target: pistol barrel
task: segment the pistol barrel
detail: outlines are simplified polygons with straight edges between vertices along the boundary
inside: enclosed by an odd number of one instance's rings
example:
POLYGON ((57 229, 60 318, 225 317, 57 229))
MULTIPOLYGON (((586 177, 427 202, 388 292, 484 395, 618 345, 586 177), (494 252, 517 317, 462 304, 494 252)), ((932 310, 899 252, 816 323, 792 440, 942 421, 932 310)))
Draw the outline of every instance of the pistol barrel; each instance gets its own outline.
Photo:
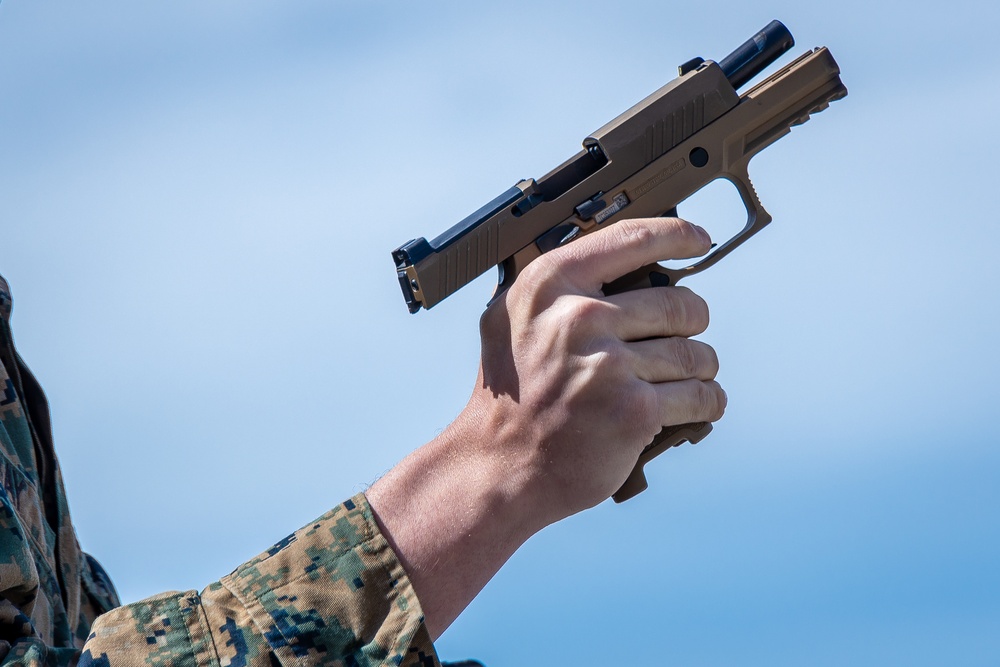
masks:
POLYGON ((737 89, 766 68, 794 45, 794 39, 786 27, 780 21, 774 20, 726 57, 719 64, 732 86, 737 89))

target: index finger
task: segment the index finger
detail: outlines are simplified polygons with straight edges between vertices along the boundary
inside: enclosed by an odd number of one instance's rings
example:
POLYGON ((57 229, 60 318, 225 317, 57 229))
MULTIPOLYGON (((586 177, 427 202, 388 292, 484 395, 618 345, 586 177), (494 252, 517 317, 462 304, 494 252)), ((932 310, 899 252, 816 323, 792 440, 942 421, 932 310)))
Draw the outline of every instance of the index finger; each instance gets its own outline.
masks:
POLYGON ((664 260, 693 258, 707 253, 711 247, 710 237, 704 229, 678 218, 647 218, 625 220, 591 233, 548 253, 550 260, 556 262, 564 275, 584 292, 592 294, 599 292, 604 284, 649 264, 664 260))

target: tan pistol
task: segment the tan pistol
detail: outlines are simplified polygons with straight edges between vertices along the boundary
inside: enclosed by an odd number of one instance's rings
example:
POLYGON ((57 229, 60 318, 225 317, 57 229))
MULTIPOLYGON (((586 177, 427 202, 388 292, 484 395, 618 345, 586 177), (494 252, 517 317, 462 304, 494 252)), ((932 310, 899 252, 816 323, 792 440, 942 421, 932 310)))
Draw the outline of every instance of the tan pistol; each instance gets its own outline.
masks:
MULTIPOLYGON (((499 268, 497 294, 508 288, 527 264, 547 251, 623 219, 676 215, 677 205, 716 179, 727 179, 736 187, 748 213, 743 229, 703 257, 682 268, 667 268, 654 263, 604 286, 606 295, 649 286, 675 285, 681 279, 713 265, 771 221, 751 183, 747 169, 751 157, 847 93, 837 63, 825 47, 810 50, 742 94, 736 91, 795 45, 791 33, 778 21, 773 21, 723 60, 692 59, 679 67, 679 76, 586 138, 581 151, 545 176, 520 182, 433 240, 414 239, 392 252, 399 280, 409 312, 429 309, 495 265, 499 268)), ((626 482, 613 496, 616 502, 627 500, 648 487, 643 471, 645 463, 670 447, 703 439, 713 429, 709 422, 666 427, 645 448, 626 482)))

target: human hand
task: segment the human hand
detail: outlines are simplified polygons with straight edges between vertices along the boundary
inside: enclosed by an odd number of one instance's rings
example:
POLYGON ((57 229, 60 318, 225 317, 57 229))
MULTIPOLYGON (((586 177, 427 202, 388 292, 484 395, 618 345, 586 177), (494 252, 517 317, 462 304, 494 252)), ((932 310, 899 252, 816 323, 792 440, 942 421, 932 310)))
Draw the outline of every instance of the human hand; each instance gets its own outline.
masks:
POLYGON ((720 419, 727 397, 714 379, 719 365, 713 348, 687 337, 703 333, 709 321, 707 304, 685 287, 653 287, 605 297, 601 287, 624 274, 659 260, 696 257, 708 251, 711 241, 703 229, 674 218, 623 221, 545 254, 526 267, 510 289, 493 302, 481 319, 483 350, 479 379, 468 408, 494 440, 487 445, 512 488, 526 496, 553 521, 603 501, 621 486, 643 449, 664 426, 720 419))

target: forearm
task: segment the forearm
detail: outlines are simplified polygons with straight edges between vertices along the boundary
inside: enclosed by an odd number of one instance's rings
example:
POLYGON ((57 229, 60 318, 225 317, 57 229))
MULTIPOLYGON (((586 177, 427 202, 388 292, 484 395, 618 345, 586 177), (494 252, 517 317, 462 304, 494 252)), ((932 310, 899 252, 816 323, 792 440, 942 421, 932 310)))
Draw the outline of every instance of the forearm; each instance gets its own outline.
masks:
POLYGON ((473 404, 439 436, 404 459, 365 492, 377 521, 407 572, 424 611, 426 625, 433 639, 440 636, 507 560, 532 535, 547 524, 544 514, 533 502, 527 488, 529 462, 516 459, 500 441, 514 437, 484 411, 473 404))

